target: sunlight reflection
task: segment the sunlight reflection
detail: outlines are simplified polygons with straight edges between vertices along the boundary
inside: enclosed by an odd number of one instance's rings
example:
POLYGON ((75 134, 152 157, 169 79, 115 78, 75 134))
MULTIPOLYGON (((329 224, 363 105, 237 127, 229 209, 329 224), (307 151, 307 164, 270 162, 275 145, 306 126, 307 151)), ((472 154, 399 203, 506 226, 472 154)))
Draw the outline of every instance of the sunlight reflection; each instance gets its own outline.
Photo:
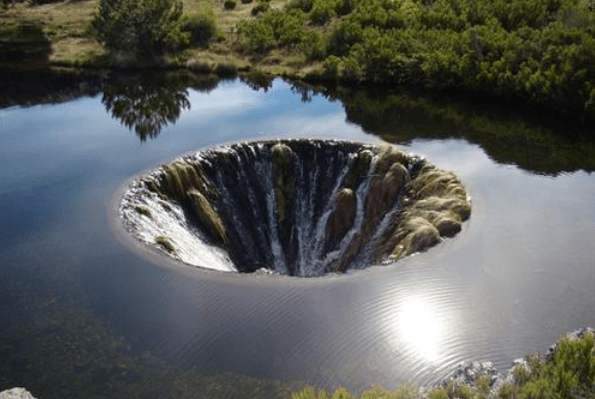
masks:
POLYGON ((416 297, 405 298, 401 305, 398 326, 404 344, 428 361, 433 362, 438 362, 443 355, 441 345, 445 332, 444 323, 439 319, 436 311, 431 304, 422 298, 416 297))

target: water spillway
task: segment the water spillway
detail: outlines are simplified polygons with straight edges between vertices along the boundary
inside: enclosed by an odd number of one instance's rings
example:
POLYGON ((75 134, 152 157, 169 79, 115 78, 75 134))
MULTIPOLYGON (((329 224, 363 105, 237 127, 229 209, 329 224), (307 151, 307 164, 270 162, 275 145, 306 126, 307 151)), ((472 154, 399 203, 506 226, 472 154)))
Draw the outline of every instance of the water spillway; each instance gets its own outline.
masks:
POLYGON ((271 141, 240 143, 207 150, 178 159, 136 179, 124 194, 118 211, 128 231, 139 240, 187 264, 225 271, 249 272, 264 271, 293 276, 318 276, 328 273, 341 273, 383 262, 393 261, 436 245, 445 237, 452 237, 460 231, 462 224, 470 215, 471 209, 465 188, 453 173, 439 169, 425 160, 388 145, 380 146, 349 142, 312 140, 277 140, 271 141))

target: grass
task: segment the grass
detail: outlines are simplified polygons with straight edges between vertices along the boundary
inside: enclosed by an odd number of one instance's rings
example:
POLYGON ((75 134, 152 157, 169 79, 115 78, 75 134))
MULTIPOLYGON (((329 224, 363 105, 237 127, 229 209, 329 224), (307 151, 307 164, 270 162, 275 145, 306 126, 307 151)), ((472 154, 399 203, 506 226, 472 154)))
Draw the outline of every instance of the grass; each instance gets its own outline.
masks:
POLYGON ((87 1, 68 1, 38 5, 26 3, 15 3, 4 9, 0 9, 0 25, 12 23, 34 23, 42 28, 51 44, 52 52, 49 58, 50 64, 62 65, 66 64, 75 65, 82 65, 91 63, 106 53, 99 43, 89 37, 87 33, 87 27, 98 6, 98 0, 89 0, 87 1))
MULTIPOLYGON (((258 70, 279 75, 305 74, 312 69, 303 55, 280 49, 273 50, 265 57, 255 57, 238 51, 238 34, 236 26, 239 21, 256 19, 251 12, 258 2, 246 3, 237 0, 234 10, 226 10, 221 0, 183 0, 184 16, 191 17, 209 8, 214 11, 219 31, 218 38, 207 45, 194 46, 178 54, 168 56, 165 63, 174 66, 183 66, 198 71, 213 72, 222 76, 236 75, 238 71, 258 70)), ((42 28, 51 46, 51 53, 48 60, 50 66, 96 67, 107 67, 116 66, 117 61, 108 61, 106 50, 90 36, 89 25, 99 5, 99 0, 66 0, 64 1, 37 5, 26 2, 13 3, 4 8, 0 7, 0 26, 22 23, 34 23, 42 28)), ((267 3, 271 9, 282 9, 287 0, 271 0, 267 3)), ((4 36, 0 29, 0 39, 4 36)), ((23 61, 24 65, 30 61, 23 61)))

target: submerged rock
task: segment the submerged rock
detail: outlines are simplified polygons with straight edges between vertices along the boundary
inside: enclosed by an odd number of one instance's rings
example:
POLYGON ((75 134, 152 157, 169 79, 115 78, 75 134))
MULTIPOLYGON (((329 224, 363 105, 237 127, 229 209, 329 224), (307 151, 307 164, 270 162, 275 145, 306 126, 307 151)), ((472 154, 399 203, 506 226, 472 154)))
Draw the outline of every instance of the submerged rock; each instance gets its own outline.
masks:
POLYGON ((137 180, 125 194, 119 211, 128 229, 138 238, 148 243, 155 242, 172 256, 191 264, 210 267, 213 259, 192 259, 184 255, 192 252, 188 245, 196 245, 197 240, 223 252, 238 271, 253 272, 264 268, 282 274, 300 276, 312 276, 361 268, 388 260, 397 260, 435 245, 444 237, 452 237, 458 233, 471 211, 465 188, 452 172, 440 170, 426 161, 389 145, 377 146, 348 142, 309 140, 282 140, 239 144, 208 150, 174 161, 137 180), (186 232, 181 236, 170 231, 174 223, 186 232), (157 236, 169 237, 167 243, 156 241, 157 236))

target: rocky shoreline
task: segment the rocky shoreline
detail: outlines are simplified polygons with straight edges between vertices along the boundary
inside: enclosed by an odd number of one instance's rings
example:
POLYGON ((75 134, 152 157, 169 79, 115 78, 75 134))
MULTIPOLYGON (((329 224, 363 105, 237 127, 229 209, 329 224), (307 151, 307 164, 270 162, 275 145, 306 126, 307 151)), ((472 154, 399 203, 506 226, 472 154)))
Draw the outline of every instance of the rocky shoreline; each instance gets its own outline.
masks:
MULTIPOLYGON (((459 386, 466 385, 470 387, 475 387, 477 382, 480 377, 487 376, 489 380, 490 390, 490 394, 495 393, 504 383, 514 384, 515 380, 515 371, 518 367, 529 368, 528 363, 525 358, 517 358, 512 363, 511 367, 504 372, 499 372, 490 361, 463 361, 457 366, 456 370, 452 372, 435 384, 427 387, 429 389, 441 386, 446 386, 453 383, 459 386)), ((595 329, 588 327, 580 327, 571 332, 565 334, 565 338, 576 339, 580 339, 587 333, 591 333, 595 334, 595 329)), ((558 344, 554 343, 540 359, 547 361, 551 359, 556 351, 558 344)))

